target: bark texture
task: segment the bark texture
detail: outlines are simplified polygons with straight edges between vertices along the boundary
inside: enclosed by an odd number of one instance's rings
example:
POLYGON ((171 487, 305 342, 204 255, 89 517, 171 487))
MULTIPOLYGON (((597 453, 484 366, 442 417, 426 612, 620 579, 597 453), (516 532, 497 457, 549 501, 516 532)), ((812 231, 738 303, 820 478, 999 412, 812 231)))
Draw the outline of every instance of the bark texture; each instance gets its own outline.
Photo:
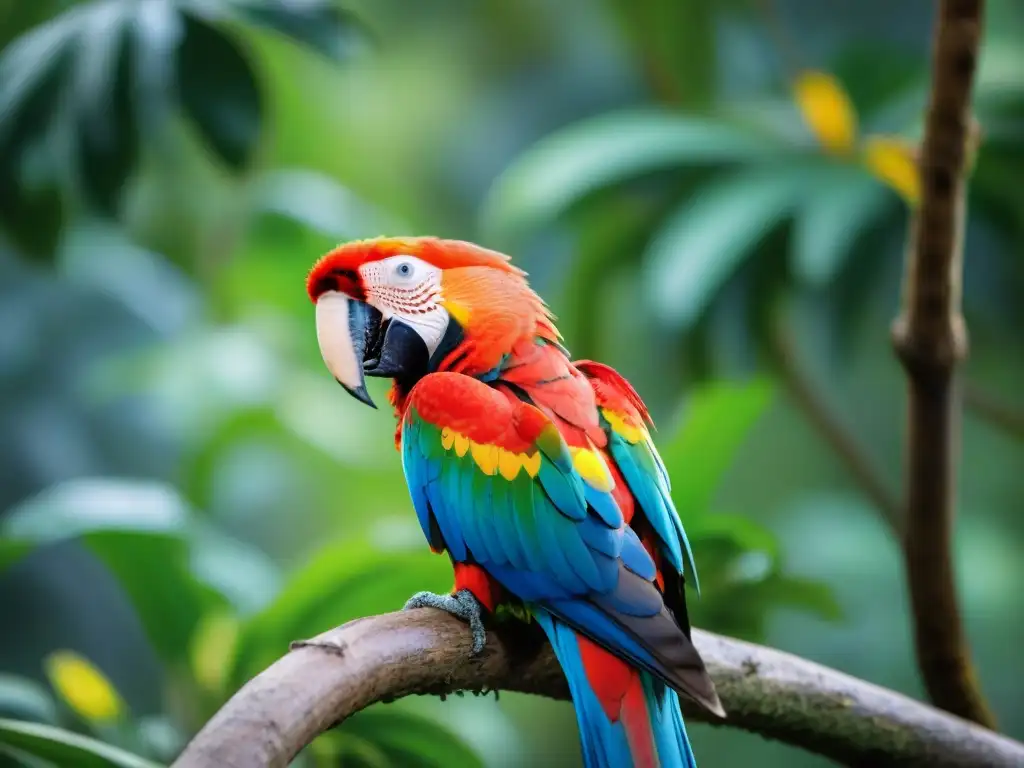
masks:
MULTIPOLYGON (((529 627, 505 626, 489 633, 487 647, 479 658, 470 658, 471 637, 464 624, 447 614, 427 608, 357 620, 293 646, 293 650, 243 687, 202 729, 174 764, 174 768, 282 768, 318 734, 373 703, 391 701, 407 695, 497 690, 517 691, 564 699, 568 694, 565 681, 550 649, 529 627)), ((802 747, 851 766, 1007 767, 1024 765, 1024 745, 900 695, 788 654, 694 629, 694 642, 704 657, 729 716, 724 721, 684 704, 686 717, 739 728, 802 747)))
POLYGON ((904 549, 918 664, 929 698, 940 708, 993 728, 995 721, 977 683, 959 611, 952 550, 961 409, 955 369, 967 354, 968 340, 961 305, 967 164, 971 134, 970 101, 982 26, 983 0, 943 0, 939 6, 934 39, 932 85, 920 158, 922 199, 913 221, 906 262, 902 311, 892 326, 894 348, 907 374, 908 396, 904 549))

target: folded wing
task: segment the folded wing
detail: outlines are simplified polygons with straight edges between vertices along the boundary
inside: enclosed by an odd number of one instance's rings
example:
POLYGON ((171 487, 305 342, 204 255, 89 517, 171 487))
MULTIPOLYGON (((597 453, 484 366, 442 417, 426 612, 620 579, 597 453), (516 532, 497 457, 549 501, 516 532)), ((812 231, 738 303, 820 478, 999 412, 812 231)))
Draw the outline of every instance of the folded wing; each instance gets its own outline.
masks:
MULTIPOLYGON (((412 390, 402 424, 401 444, 404 469, 420 525, 434 550, 447 550, 454 561, 477 563, 511 593, 526 603, 539 605, 618 656, 652 673, 680 692, 717 711, 721 707, 700 658, 655 585, 656 566, 632 529, 625 523, 611 493, 613 481, 597 449, 569 448, 550 419, 534 406, 472 378, 443 371, 425 376, 412 390)), ((665 511, 661 535, 676 534, 665 511)), ((654 480, 648 495, 662 494, 661 480, 654 480)), ((617 450, 627 453, 636 449, 626 440, 617 450)))

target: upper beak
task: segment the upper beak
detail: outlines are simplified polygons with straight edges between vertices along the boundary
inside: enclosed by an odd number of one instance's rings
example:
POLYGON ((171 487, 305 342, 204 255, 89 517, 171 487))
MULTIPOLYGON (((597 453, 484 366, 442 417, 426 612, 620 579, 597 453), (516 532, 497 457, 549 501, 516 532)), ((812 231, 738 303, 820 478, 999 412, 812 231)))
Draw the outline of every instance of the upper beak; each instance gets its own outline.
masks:
POLYGON ((376 408, 365 386, 363 365, 368 336, 376 334, 380 327, 381 315, 376 309, 365 303, 353 300, 338 291, 328 291, 319 297, 316 306, 317 337, 324 362, 337 381, 352 395, 363 403, 376 408))
POLYGON ((396 317, 384 322, 381 312, 371 305, 352 299, 338 291, 327 291, 318 298, 316 306, 317 337, 323 358, 332 375, 349 393, 365 404, 376 407, 365 386, 364 376, 386 377, 414 382, 428 372, 430 356, 425 342, 416 330, 396 317))

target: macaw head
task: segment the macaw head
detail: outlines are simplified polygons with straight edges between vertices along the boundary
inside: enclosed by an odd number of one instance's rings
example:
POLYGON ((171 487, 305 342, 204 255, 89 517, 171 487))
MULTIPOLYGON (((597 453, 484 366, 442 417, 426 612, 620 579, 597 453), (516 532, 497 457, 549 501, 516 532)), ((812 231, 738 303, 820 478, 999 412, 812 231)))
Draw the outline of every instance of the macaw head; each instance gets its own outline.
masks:
POLYGON ((341 245, 319 259, 308 274, 307 293, 316 306, 317 334, 322 356, 330 372, 349 393, 368 405, 375 406, 365 387, 365 376, 388 377, 407 389, 429 371, 456 370, 475 376, 497 367, 517 343, 538 336, 559 340, 546 307, 528 286, 524 272, 512 265, 506 255, 466 242, 425 237, 364 239, 341 245))

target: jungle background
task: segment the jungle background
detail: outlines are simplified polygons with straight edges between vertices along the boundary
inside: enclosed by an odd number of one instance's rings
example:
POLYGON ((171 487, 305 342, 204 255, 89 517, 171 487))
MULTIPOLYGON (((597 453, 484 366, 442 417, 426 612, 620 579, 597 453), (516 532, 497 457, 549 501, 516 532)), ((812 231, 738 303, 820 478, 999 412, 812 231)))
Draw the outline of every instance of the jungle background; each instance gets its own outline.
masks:
MULTIPOLYGON (((341 240, 384 234, 429 234, 473 240, 513 254, 553 309, 574 356, 598 358, 622 370, 648 402, 701 578, 702 594, 689 597, 696 626, 769 644, 920 698, 899 545, 890 522, 900 481, 904 388, 887 334, 897 307, 908 208, 917 200, 912 161, 927 92, 932 3, 705 0, 350 0, 8 0, 0 5, 0 712, 0 765, 164 765, 232 692, 298 640, 357 616, 397 609, 413 591, 451 586, 446 560, 428 554, 410 507, 393 442, 393 418, 344 396, 321 363, 303 278, 315 258, 341 240)), ((1023 582, 1024 392, 1024 5, 1008 0, 990 3, 974 108, 983 130, 971 181, 964 306, 972 342, 966 381, 956 547, 961 604, 983 687, 1007 735, 1024 738, 1023 582)), ((570 705, 507 694, 403 701, 371 708, 321 738, 298 759, 303 766, 558 766, 579 758, 570 705)), ((700 766, 821 766, 825 761, 735 730, 690 726, 700 766)))

